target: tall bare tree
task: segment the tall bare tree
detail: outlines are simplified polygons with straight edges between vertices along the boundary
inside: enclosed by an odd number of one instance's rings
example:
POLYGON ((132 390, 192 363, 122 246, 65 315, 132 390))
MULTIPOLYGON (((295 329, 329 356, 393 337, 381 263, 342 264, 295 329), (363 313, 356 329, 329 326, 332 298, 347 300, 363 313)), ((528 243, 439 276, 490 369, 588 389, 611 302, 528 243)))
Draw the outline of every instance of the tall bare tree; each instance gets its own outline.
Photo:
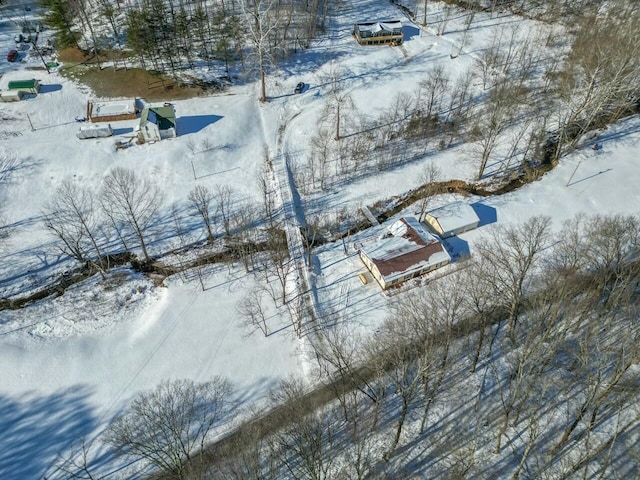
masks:
POLYGON ((422 197, 419 203, 420 205, 420 211, 419 220, 423 221, 428 208, 437 192, 437 183, 440 179, 442 174, 438 166, 431 162, 423 168, 420 179, 422 186, 420 190, 422 197))
POLYGON ((341 139, 341 126, 343 117, 350 110, 354 108, 352 98, 350 93, 345 87, 345 79, 348 75, 348 72, 334 62, 330 62, 327 71, 322 77, 323 82, 328 86, 328 100, 326 106, 326 113, 333 118, 335 127, 335 133, 334 138, 336 141, 341 139))
POLYGON ((125 224, 132 230, 138 240, 146 262, 151 261, 145 239, 149 229, 155 219, 162 202, 162 193, 158 186, 149 180, 140 178, 132 170, 116 167, 105 177, 101 194, 101 201, 103 208, 112 218, 125 224))
POLYGON ((103 275, 106 266, 100 245, 98 213, 94 207, 93 193, 88 189, 79 186, 70 180, 64 180, 57 189, 54 198, 44 209, 43 214, 46 227, 58 237, 62 243, 62 250, 81 263, 89 261, 98 266, 103 275), (92 250, 94 254, 93 256, 88 253, 92 250))
POLYGON ((388 461, 395 451, 400 441, 403 430, 409 414, 420 393, 421 379, 420 365, 416 360, 418 352, 417 340, 418 334, 413 323, 403 316, 394 315, 385 321, 374 340, 368 345, 367 349, 370 354, 372 366, 380 377, 391 385, 394 393, 400 404, 392 441, 385 450, 384 459, 388 461))
POLYGON ((488 98, 482 108, 480 119, 474 130, 474 135, 476 138, 476 146, 480 156, 479 167, 477 177, 478 181, 483 178, 487 165, 489 159, 507 130, 513 123, 514 116, 523 99, 523 90, 517 87, 510 82, 503 82, 493 87, 489 92, 488 98))
POLYGON ((207 234, 207 240, 210 244, 214 241, 213 226, 213 221, 211 212, 211 208, 214 197, 211 191, 203 185, 198 185, 189 193, 188 198, 190 205, 198 214, 202 218, 207 234))
POLYGON ((249 40, 253 49, 257 65, 260 82, 260 91, 259 98, 260 102, 267 102, 266 83, 266 73, 272 59, 272 55, 271 38, 278 27, 280 19, 276 13, 278 1, 274 0, 240 0, 240 5, 246 21, 245 24, 248 34, 249 40))
POLYGON ((227 185, 217 185, 215 193, 215 200, 218 211, 222 219, 224 231, 227 237, 231 235, 231 209, 233 193, 232 189, 227 185))
POLYGON ((335 460, 333 450, 334 429, 332 411, 324 408, 310 413, 309 404, 303 400, 304 386, 301 381, 287 380, 272 392, 272 401, 276 404, 283 406, 282 411, 283 416, 293 421, 285 422, 285 427, 279 430, 275 436, 275 441, 278 447, 277 454, 281 462, 293 478, 312 480, 327 480, 332 478, 330 474, 332 466, 335 460))

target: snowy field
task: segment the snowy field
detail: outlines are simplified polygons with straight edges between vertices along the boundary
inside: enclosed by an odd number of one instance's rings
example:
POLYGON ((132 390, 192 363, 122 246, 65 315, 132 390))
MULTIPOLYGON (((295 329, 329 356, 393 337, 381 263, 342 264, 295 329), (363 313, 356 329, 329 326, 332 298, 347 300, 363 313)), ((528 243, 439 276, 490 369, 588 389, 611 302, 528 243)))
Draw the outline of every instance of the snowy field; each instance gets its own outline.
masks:
MULTIPOLYGON (((518 21, 510 15, 491 19, 479 14, 469 36, 462 38, 461 20, 451 20, 450 33, 438 37, 433 29, 420 30, 388 2, 373 0, 342 6, 323 39, 286 62, 268 81, 269 104, 258 105, 256 84, 232 87, 222 95, 175 102, 179 137, 116 151, 114 142, 131 138, 137 121, 112 122, 115 138, 78 141, 75 117, 84 115, 91 92, 60 75, 33 69, 37 64, 33 58, 12 65, 0 58, 0 90, 16 78, 38 78, 42 84, 41 94, 25 101, 0 105, 0 154, 12 162, 0 194, 13 235, 0 252, 0 298, 27 294, 75 264, 59 253, 43 225, 42 210, 62 181, 70 179, 97 191, 104 176, 114 167, 126 167, 162 186, 164 197, 163 215, 153 227, 151 255, 177 248, 182 240, 176 237, 170 207, 185 213, 187 193, 196 185, 230 185, 237 201, 260 201, 257 180, 263 164, 265 148, 272 156, 287 154, 305 160, 327 91, 325 80, 331 65, 338 65, 349 75, 343 80, 361 114, 372 115, 389 106, 396 92, 411 92, 433 64, 442 64, 453 78, 474 64, 477 53, 488 45, 496 28, 518 21), (401 48, 358 46, 350 35, 351 24, 370 18, 401 18, 405 23, 405 42, 401 48), (309 84, 303 95, 291 95, 298 80, 309 84)), ((287 319, 272 319, 274 335, 248 337, 236 311, 239 299, 255 280, 238 265, 205 268, 203 290, 198 278, 171 277, 162 288, 126 270, 114 270, 105 282, 96 277, 70 288, 62 297, 45 300, 18 311, 0 311, 0 467, 0 479, 41 478, 49 473, 58 453, 83 436, 93 439, 136 392, 154 387, 164 379, 188 378, 203 381, 220 374, 235 383, 238 401, 245 406, 258 402, 279 379, 310 371, 287 319)), ((481 227, 448 242, 452 253, 473 255, 474 245, 493 224, 521 222, 534 215, 550 215, 555 229, 578 212, 638 214, 640 171, 637 166, 640 143, 640 119, 632 117, 599 134, 604 148, 596 153, 586 144, 540 180, 504 196, 461 199, 481 206, 481 227)), ((336 312, 354 328, 370 334, 385 317, 390 298, 373 282, 363 286, 357 275, 365 271, 353 245, 382 233, 387 224, 350 236, 346 255, 341 242, 322 246, 314 252, 312 278, 319 312, 336 312)), ((440 152, 435 149, 423 159, 322 192, 313 192, 303 198, 307 213, 331 214, 342 207, 354 209, 399 195, 420 184, 420 173, 428 160, 437 163, 446 178, 469 180, 476 174, 470 151, 463 145, 440 152)), ((0 48, 3 54, 13 45, 14 27, 7 22, 0 24, 0 48)), ((188 241, 203 240, 203 232, 196 219, 185 215, 188 241)), ((449 194, 435 199, 433 208, 461 198, 449 194)), ((522 23, 523 42, 537 25, 522 23)), ((415 214, 415 206, 396 216, 415 214)))
MULTIPOLYGON (((187 378, 202 382, 220 374, 234 383, 237 403, 245 408, 256 404, 278 380, 302 373, 299 345, 285 319, 271 318, 272 336, 250 335, 235 310, 239 300, 255 281, 238 265, 202 269, 204 292, 199 278, 171 277, 162 288, 124 268, 112 271, 105 282, 97 276, 68 289, 63 296, 36 303, 19 311, 0 311, 0 450, 0 478, 9 479, 41 478, 51 474, 57 456, 83 437, 92 440, 137 392, 155 387, 161 380, 187 378)), ((57 250, 42 221, 42 210, 62 181, 70 179, 97 192, 104 176, 114 167, 126 167, 162 186, 165 207, 153 230, 152 255, 204 238, 198 220, 186 212, 186 194, 198 184, 214 190, 219 184, 232 187, 235 202, 259 200, 257 177, 262 166, 265 138, 260 109, 251 90, 235 89, 228 95, 175 102, 179 138, 116 151, 114 142, 129 140, 138 121, 110 122, 116 134, 111 138, 81 141, 74 136, 81 125, 73 119, 84 115, 91 92, 55 72, 47 75, 32 58, 23 57, 24 62, 0 62, 0 89, 6 89, 9 80, 35 77, 43 83, 40 95, 21 102, 0 104, 0 154, 10 162, 2 177, 1 199, 12 234, 0 252, 0 297, 7 298, 29 294, 76 265, 57 250), (171 214, 172 205, 184 218, 184 239, 177 238, 171 214)), ((15 26, 0 27, 2 51, 12 47, 15 26)))

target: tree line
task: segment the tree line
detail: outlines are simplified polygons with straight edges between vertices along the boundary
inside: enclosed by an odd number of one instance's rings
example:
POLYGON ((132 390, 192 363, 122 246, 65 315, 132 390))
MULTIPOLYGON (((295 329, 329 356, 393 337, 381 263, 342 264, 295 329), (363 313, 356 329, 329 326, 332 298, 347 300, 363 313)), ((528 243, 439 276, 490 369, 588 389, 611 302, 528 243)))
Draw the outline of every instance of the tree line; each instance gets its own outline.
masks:
POLYGON ((309 43, 324 26, 330 2, 316 0, 229 0, 218 2, 205 1, 187 2, 183 0, 139 0, 125 7, 110 0, 42 0, 43 5, 47 10, 46 21, 56 31, 57 43, 60 48, 78 47, 95 52, 128 49, 143 68, 170 74, 177 78, 182 70, 204 64, 209 68, 223 65, 226 78, 230 80, 230 65, 239 65, 243 72, 259 72, 261 76, 276 62, 286 57, 292 52, 308 47, 309 43))
MULTIPOLYGON (((304 194, 333 188, 343 183, 423 158, 427 154, 466 143, 476 166, 476 180, 491 178, 502 181, 524 176, 544 165, 556 162, 560 157, 579 146, 585 134, 640 110, 640 42, 638 38, 640 15, 630 2, 619 0, 603 11, 590 8, 582 9, 566 36, 560 36, 557 29, 542 23, 523 36, 520 23, 495 27, 489 45, 478 52, 472 67, 452 77, 441 63, 429 68, 416 89, 394 95, 388 107, 373 113, 360 110, 353 100, 346 80, 352 75, 347 69, 330 64, 322 81, 327 89, 324 108, 310 142, 311 146, 308 154, 294 162, 296 182, 304 194)), ((452 56, 463 55, 469 41, 469 32, 477 18, 477 11, 466 1, 464 27, 458 51, 452 56)), ((446 34, 444 26, 439 33, 446 34)))
MULTIPOLYGON (((220 185, 213 189, 197 184, 188 194, 184 202, 186 206, 186 215, 177 213, 175 204, 170 214, 162 213, 166 203, 162 189, 152 180, 141 177, 132 170, 119 167, 111 170, 103 180, 101 188, 96 192, 70 179, 63 180, 56 190, 51 200, 42 210, 44 225, 56 240, 55 244, 58 249, 81 266, 89 266, 103 274, 109 269, 109 256, 115 253, 137 251, 142 253, 141 261, 149 264, 153 259, 150 244, 157 239, 158 229, 161 224, 165 234, 179 239, 180 247, 188 247, 185 237, 189 229, 197 232, 200 228, 206 244, 212 244, 220 238, 233 253, 234 246, 252 242, 256 237, 247 237, 249 230, 265 220, 253 204, 242 201, 228 185, 220 185), (185 218, 195 219, 192 230, 185 226, 185 218)), ((240 255, 247 270, 249 269, 249 251, 246 256, 240 255)))

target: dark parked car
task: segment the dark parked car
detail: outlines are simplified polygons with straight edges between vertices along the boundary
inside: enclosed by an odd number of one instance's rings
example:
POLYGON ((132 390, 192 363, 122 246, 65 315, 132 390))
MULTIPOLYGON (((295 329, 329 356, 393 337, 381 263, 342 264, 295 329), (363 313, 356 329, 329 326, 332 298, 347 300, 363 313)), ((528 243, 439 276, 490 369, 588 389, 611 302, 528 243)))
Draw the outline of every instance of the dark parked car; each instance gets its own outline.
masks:
POLYGON ((294 92, 295 94, 299 94, 302 93, 305 87, 305 83, 303 82, 299 82, 296 86, 294 92))
POLYGON ((7 57, 7 61, 11 62, 15 62, 17 60, 18 56, 18 51, 16 50, 12 50, 8 52, 7 57))

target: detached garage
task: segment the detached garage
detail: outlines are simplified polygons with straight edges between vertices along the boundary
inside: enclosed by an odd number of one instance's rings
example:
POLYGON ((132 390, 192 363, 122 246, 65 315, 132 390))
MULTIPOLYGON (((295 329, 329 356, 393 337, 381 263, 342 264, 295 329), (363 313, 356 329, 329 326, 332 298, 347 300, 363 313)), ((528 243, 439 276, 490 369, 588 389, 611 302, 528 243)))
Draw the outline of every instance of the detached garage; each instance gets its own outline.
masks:
POLYGON ((460 201, 449 204, 434 210, 426 214, 424 221, 439 235, 443 238, 454 236, 465 232, 477 228, 480 220, 473 208, 468 204, 460 201))
POLYGON ((9 90, 11 91, 6 91, 0 92, 0 101, 5 102, 13 102, 22 100, 25 95, 24 91, 18 90, 9 90))
POLYGON ((40 84, 39 80, 33 79, 26 80, 9 81, 8 86, 8 90, 21 91, 27 93, 37 94, 40 90, 40 84))

